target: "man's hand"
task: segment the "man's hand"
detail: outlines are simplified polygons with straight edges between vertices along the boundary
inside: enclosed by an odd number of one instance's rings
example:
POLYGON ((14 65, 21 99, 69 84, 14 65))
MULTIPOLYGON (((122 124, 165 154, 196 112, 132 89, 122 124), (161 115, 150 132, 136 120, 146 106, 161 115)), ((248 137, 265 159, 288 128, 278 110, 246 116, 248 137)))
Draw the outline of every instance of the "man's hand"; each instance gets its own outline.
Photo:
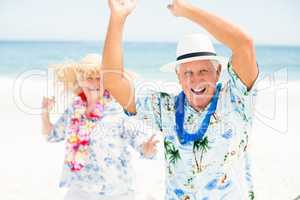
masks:
POLYGON ((180 17, 185 15, 186 13, 186 8, 190 5, 185 1, 187 0, 173 0, 171 4, 168 5, 168 9, 171 11, 174 16, 180 17))
POLYGON ((124 73, 123 52, 123 48, 122 44, 123 38, 123 31, 126 19, 129 14, 133 11, 137 4, 137 0, 109 0, 108 2, 111 10, 111 14, 108 28, 105 41, 103 50, 102 63, 101 69, 103 73, 103 80, 104 88, 110 91, 112 95, 127 111, 135 113, 134 88, 130 80, 126 77, 124 73))
POLYGON ((143 145, 143 152, 145 157, 148 158, 149 158, 155 155, 157 151, 156 146, 159 141, 154 139, 155 135, 152 135, 150 139, 146 142, 143 145))
POLYGON ((137 0, 109 0, 109 5, 111 12, 112 16, 114 16, 119 17, 124 19, 125 18, 133 11, 137 4, 137 0))
POLYGON ((223 44, 228 47, 232 50, 232 60, 233 68, 236 73, 242 82, 244 83, 248 90, 250 90, 256 79, 258 75, 258 68, 256 63, 256 59, 255 46, 253 41, 251 37, 246 33, 242 29, 228 21, 212 13, 208 12, 189 3, 185 0, 172 0, 172 4, 168 5, 169 10, 176 16, 183 17, 192 21, 199 25, 207 31, 219 41, 223 44))

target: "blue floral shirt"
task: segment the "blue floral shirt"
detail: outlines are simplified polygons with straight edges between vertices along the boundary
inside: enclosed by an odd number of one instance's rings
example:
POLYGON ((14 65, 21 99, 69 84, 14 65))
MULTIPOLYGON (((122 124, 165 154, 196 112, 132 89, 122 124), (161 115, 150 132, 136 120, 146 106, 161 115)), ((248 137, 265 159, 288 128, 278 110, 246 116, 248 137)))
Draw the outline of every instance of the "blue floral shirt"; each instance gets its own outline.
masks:
MULTIPOLYGON (((90 135, 89 156, 86 164, 83 169, 77 172, 71 171, 68 165, 64 162, 62 176, 60 182, 60 187, 78 186, 86 191, 95 192, 99 194, 108 196, 113 195, 125 194, 133 191, 132 185, 133 173, 131 163, 131 152, 129 148, 133 147, 136 151, 137 150, 143 158, 142 145, 153 133, 148 129, 139 121, 125 115, 120 105, 113 101, 105 105, 104 110, 103 118, 97 122, 97 124, 90 135)), ((70 127, 72 113, 74 112, 74 108, 71 106, 62 115, 55 124, 53 129, 47 137, 48 142, 58 142, 68 140, 69 135, 67 134, 70 127)))
MULTIPOLYGON (((162 92, 150 92, 145 95, 136 94, 137 117, 142 120, 148 125, 156 127, 163 132, 164 140, 165 163, 166 179, 166 200, 214 200, 223 199, 229 200, 254 199, 254 194, 250 166, 249 152, 250 147, 248 146, 253 116, 253 98, 255 95, 255 85, 249 92, 233 70, 231 62, 229 62, 225 78, 222 82, 222 86, 216 111, 210 122, 209 127, 202 140, 187 143, 183 145, 179 142, 175 129, 176 125, 175 120, 175 103, 176 95, 162 92)), ((198 112, 191 107, 186 100, 184 107, 185 112, 184 127, 188 132, 192 133, 197 130, 206 113, 209 106, 202 112, 198 112)))

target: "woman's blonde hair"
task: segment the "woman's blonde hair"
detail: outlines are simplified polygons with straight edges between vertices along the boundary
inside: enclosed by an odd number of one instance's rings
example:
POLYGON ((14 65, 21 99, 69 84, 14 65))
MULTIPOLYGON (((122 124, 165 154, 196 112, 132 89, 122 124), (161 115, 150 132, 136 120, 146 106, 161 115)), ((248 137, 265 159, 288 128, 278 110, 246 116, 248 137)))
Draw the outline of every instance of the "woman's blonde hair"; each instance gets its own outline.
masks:
MULTIPOLYGON (((85 57, 78 62, 70 61, 68 61, 62 64, 56 64, 48 66, 54 69, 54 80, 56 84, 60 82, 63 86, 65 91, 70 92, 71 92, 76 95, 82 92, 82 88, 80 86, 80 81, 85 80, 90 77, 94 78, 99 77, 100 77, 101 67, 101 63, 102 59, 100 55, 98 54, 87 54, 85 57)), ((132 80, 140 79, 140 76, 136 73, 132 71, 127 70, 125 71, 124 71, 126 76, 130 78, 132 80)))
POLYGON ((85 80, 90 77, 100 77, 101 57, 100 55, 96 54, 87 54, 85 57, 78 62, 70 61, 60 64, 50 65, 54 70, 54 78, 56 83, 62 83, 65 90, 74 94, 78 94, 82 90, 79 84, 81 80, 85 80))

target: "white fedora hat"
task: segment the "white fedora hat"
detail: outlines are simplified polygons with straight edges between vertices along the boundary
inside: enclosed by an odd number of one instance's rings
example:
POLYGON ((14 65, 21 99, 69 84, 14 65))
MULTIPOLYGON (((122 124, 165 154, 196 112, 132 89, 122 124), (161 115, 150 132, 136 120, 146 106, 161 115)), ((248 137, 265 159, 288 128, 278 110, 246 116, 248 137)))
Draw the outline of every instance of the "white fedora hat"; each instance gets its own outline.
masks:
POLYGON ((167 64, 162 66, 160 70, 164 72, 174 72, 177 66, 181 64, 198 60, 214 60, 218 62, 218 63, 222 65, 226 65, 226 60, 224 57, 218 56, 217 55, 212 43, 208 36, 204 34, 190 34, 185 36, 178 42, 177 46, 176 57, 177 57, 176 61, 167 64))

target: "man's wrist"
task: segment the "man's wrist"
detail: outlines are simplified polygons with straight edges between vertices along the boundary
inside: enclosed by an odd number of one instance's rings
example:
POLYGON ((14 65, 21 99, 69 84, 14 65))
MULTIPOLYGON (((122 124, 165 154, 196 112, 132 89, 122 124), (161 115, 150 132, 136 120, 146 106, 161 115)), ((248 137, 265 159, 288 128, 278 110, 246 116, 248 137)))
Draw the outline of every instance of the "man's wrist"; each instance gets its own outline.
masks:
POLYGON ((192 14, 195 9, 195 6, 192 5, 188 3, 184 3, 186 4, 182 5, 182 12, 181 16, 185 18, 190 19, 192 18, 192 14))
POLYGON ((127 16, 120 15, 112 13, 111 13, 110 17, 110 21, 116 23, 120 24, 124 24, 126 20, 127 16))

